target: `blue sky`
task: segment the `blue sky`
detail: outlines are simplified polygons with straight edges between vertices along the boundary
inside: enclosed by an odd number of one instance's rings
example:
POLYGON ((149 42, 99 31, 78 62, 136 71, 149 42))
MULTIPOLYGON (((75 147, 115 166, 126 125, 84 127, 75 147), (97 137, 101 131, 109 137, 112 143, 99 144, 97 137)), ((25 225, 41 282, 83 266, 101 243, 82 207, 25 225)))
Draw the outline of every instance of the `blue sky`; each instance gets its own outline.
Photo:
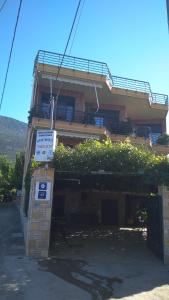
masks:
MULTIPOLYGON (((169 94, 169 38, 167 24, 166 4, 164 0, 99 0, 85 0, 84 6, 71 54, 77 56, 102 61, 107 63, 113 75, 115 75, 149 81, 154 92, 164 93, 169 94)), ((27 122, 28 113, 31 97, 33 79, 32 74, 34 59, 39 49, 56 52, 63 53, 74 15, 78 0, 23 0, 23 4, 16 39, 5 93, 2 108, 0 114, 12 117, 27 122)), ((0 94, 2 91, 3 83, 17 11, 19 0, 8 0, 6 5, 0 15, 0 94)), ((0 0, 0 5, 4 1, 0 0)))

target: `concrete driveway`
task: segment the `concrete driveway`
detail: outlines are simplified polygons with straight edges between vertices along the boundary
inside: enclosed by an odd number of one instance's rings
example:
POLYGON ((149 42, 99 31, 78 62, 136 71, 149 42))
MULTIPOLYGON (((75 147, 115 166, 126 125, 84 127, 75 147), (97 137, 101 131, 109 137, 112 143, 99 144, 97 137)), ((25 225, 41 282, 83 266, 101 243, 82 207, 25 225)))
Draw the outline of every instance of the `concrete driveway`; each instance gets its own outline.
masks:
POLYGON ((42 300, 64 300, 68 299, 72 300, 76 300, 80 299, 85 300, 91 299, 90 295, 85 291, 71 284, 56 276, 51 272, 47 272, 39 265, 38 261, 25 256, 25 252, 24 243, 19 214, 19 212, 14 203, 5 203, 7 204, 0 203, 0 300, 35 300, 39 299, 42 300))
POLYGON ((138 229, 133 230, 125 228, 115 229, 106 227, 101 229, 72 231, 67 236, 67 243, 62 239, 56 239, 55 246, 51 252, 51 259, 40 262, 43 267, 57 276, 85 290, 90 293, 93 299, 147 299, 151 300, 162 299, 169 299, 169 268, 163 265, 161 261, 153 255, 146 245, 146 231, 138 229))
POLYGON ((132 299, 137 300, 141 299, 156 300, 169 300, 169 269, 147 249, 145 241, 145 233, 138 231, 134 232, 130 230, 119 230, 108 228, 89 230, 82 230, 69 232, 66 241, 61 237, 57 239, 51 252, 50 258, 46 259, 34 260, 25 256, 23 238, 18 211, 14 204, 0 204, 0 239, 1 243, 0 252, 0 300, 31 300, 40 299, 44 300, 48 299, 52 300, 56 299, 60 300, 117 299, 132 299))

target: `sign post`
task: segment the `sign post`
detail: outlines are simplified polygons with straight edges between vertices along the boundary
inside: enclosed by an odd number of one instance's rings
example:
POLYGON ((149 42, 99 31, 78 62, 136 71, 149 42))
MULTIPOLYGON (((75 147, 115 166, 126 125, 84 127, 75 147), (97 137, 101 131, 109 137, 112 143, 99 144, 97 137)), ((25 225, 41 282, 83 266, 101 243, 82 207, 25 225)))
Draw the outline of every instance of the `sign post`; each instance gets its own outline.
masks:
POLYGON ((44 162, 48 162, 52 160, 53 159, 54 153, 56 146, 56 131, 54 130, 39 130, 38 129, 36 138, 35 157, 35 161, 44 162))
POLYGON ((51 186, 51 182, 47 181, 37 181, 36 183, 35 196, 35 200, 49 201, 50 200, 51 186))

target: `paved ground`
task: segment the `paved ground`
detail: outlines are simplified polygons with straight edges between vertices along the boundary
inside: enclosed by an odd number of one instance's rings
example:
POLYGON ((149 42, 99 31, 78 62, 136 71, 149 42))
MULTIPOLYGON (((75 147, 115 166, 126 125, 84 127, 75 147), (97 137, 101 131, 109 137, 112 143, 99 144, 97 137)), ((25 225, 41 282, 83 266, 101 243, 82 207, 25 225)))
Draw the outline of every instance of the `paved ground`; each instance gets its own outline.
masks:
POLYGON ((80 300, 78 299, 86 300, 91 299, 90 295, 85 291, 71 284, 56 276, 51 272, 45 272, 36 260, 26 257, 25 255, 23 237, 18 210, 13 203, 5 204, 0 204, 0 300, 35 300, 39 299, 42 300, 80 300))
POLYGON ((67 243, 63 240, 57 239, 51 252, 50 258, 37 261, 26 257, 24 251, 23 237, 21 231, 18 212, 14 204, 0 204, 0 296, 0 300, 31 300, 40 299, 44 300, 48 299, 53 300, 87 300, 91 299, 95 300, 106 299, 138 300, 142 299, 149 300, 169 300, 169 268, 163 265, 146 247, 143 234, 139 231, 135 232, 128 230, 123 230, 119 231, 108 228, 97 230, 92 232, 88 230, 70 233, 67 239, 67 243))

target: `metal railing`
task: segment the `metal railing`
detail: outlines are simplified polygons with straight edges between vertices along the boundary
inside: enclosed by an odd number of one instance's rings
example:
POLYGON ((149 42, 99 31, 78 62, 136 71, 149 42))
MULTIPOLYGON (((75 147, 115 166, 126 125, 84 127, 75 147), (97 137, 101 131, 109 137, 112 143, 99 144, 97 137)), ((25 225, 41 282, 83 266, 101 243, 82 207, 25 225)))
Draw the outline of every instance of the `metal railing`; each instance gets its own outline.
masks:
MULTIPOLYGON (((155 103, 161 104, 168 105, 168 96, 163 94, 152 93, 151 88, 149 82, 126 78, 121 77, 112 75, 109 69, 107 64, 102 62, 80 58, 72 56, 65 55, 62 63, 62 67, 74 70, 81 71, 89 73, 98 74, 96 75, 106 76, 111 86, 116 88, 129 90, 130 91, 140 92, 149 94, 149 98, 150 102, 155 103)), ((54 66, 60 66, 64 54, 60 54, 41 50, 39 50, 35 60, 34 69, 35 70, 38 63, 42 64, 46 64, 54 66)))
MULTIPOLYGON (((61 121, 72 122, 89 125, 94 125, 100 127, 105 127, 110 131, 116 133, 118 133, 119 127, 119 122, 112 122, 112 118, 104 115, 103 113, 87 112, 79 111, 75 111, 71 113, 70 112, 65 110, 66 111, 54 111, 54 118, 57 122, 57 120, 61 121)), ((42 105, 36 105, 30 110, 28 120, 29 118, 29 123, 31 123, 33 117, 45 119, 50 119, 51 115, 50 110, 50 106, 46 109, 44 110, 42 105)))
MULTIPOLYGON (((113 117, 107 115, 103 113, 98 112, 94 112, 72 111, 71 114, 69 110, 62 111, 56 111, 55 109, 54 115, 54 119, 57 121, 62 121, 72 123, 72 122, 80 124, 89 125, 93 125, 99 127, 105 127, 110 133, 114 134, 127 135, 134 134, 134 136, 143 137, 147 139, 151 137, 149 136, 152 134, 150 126, 146 126, 138 127, 137 130, 130 124, 126 121, 126 122, 117 120, 113 122, 113 117)), ((31 123, 33 117, 45 119, 50 119, 50 106, 45 108, 45 111, 42 105, 37 105, 32 108, 30 112, 29 119, 29 123, 31 123)))
POLYGON ((152 102, 154 103, 168 105, 168 95, 156 93, 152 93, 152 102))
POLYGON ((50 52, 39 50, 35 60, 35 68, 37 63, 48 64, 54 66, 60 66, 60 65, 62 61, 62 66, 63 67, 68 68, 74 70, 82 71, 90 73, 98 74, 100 75, 111 76, 111 74, 106 63, 76 57, 65 55, 63 61, 63 63, 62 60, 63 56, 63 54, 61 54, 50 52))
POLYGON ((113 78, 113 86, 119 88, 130 90, 138 92, 151 93, 151 90, 149 82, 146 82, 133 79, 125 78, 116 76, 112 76, 113 78))

